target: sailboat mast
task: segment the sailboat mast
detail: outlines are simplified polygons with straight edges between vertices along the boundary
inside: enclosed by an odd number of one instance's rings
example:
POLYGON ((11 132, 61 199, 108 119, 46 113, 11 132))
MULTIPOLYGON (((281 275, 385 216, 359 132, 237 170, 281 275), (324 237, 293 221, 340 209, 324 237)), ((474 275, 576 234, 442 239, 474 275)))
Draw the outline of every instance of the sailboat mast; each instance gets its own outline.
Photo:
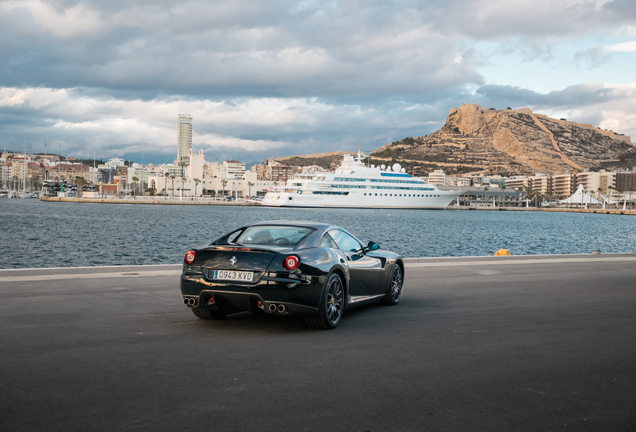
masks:
POLYGON ((26 129, 25 127, 24 144, 24 150, 23 154, 24 158, 24 165, 23 186, 23 198, 25 197, 26 191, 26 173, 28 166, 28 164, 26 154, 26 129))

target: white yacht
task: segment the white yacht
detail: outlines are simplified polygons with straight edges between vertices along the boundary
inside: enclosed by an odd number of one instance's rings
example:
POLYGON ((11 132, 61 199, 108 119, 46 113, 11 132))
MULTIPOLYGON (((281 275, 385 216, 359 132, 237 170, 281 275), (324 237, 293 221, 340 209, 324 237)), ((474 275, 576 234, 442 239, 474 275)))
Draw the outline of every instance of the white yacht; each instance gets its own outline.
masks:
POLYGON ((342 165, 332 173, 300 174, 287 181, 286 185, 276 188, 265 195, 260 205, 286 207, 338 207, 361 208, 403 208, 426 209, 444 209, 463 192, 452 190, 441 190, 420 178, 411 176, 397 163, 390 167, 372 165, 368 167, 361 163, 365 155, 358 150, 357 158, 348 153, 344 155, 342 165))

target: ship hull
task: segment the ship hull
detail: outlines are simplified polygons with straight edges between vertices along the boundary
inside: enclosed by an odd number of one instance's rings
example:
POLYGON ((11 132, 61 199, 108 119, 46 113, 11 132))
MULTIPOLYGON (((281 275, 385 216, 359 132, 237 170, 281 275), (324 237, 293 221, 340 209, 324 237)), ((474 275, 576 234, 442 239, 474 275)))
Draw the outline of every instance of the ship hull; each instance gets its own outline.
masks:
POLYGON ((268 193, 260 205, 275 207, 316 207, 339 208, 370 208, 403 209, 427 209, 444 210, 462 191, 442 191, 436 190, 424 197, 408 196, 410 194, 386 194, 389 196, 376 196, 370 193, 366 195, 358 191, 352 191, 347 195, 313 195, 311 191, 303 191, 303 193, 268 193))

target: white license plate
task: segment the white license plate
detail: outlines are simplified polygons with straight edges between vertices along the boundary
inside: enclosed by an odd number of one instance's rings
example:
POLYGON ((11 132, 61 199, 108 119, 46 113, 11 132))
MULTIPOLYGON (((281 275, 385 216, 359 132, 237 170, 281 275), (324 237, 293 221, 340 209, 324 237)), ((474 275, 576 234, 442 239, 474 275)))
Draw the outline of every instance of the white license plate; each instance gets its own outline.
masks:
POLYGON ((232 271, 216 270, 213 273, 213 279, 218 280, 229 280, 249 282, 253 281, 253 272, 232 271))

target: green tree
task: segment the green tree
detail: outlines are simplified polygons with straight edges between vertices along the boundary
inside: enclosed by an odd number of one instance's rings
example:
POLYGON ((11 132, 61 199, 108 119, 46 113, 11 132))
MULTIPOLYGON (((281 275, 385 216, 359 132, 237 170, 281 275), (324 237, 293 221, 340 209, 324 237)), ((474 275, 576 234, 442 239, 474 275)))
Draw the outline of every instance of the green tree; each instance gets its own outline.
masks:
POLYGON ((183 195, 184 187, 184 182, 186 181, 186 177, 182 176, 181 179, 181 196, 183 195))
POLYGON ((488 186, 485 186, 484 189, 484 200, 486 207, 488 206, 487 197, 487 191, 489 190, 488 186))
POLYGON ((136 177, 132 177, 133 183, 133 193, 134 199, 136 199, 137 191, 137 183, 139 182, 139 178, 135 176, 136 177))
POLYGON ((165 200, 167 200, 167 195, 168 197, 167 190, 167 182, 170 175, 169 171, 164 173, 165 179, 165 185, 164 189, 165 193, 165 200))
POLYGON ((172 181, 172 196, 174 199, 174 182, 176 177, 174 176, 176 175, 171 175, 170 178, 172 181))
POLYGON ((193 180, 195 184, 194 196, 193 199, 196 200, 197 191, 197 187, 200 182, 202 181, 197 178, 194 178, 193 180))
POLYGON ((250 199, 252 195, 251 192, 251 187, 255 185, 253 182, 248 182, 248 191, 250 199))
POLYGON ((225 196, 225 188, 227 184, 227 180, 226 179, 222 179, 221 182, 223 190, 222 193, 222 200, 225 196))

